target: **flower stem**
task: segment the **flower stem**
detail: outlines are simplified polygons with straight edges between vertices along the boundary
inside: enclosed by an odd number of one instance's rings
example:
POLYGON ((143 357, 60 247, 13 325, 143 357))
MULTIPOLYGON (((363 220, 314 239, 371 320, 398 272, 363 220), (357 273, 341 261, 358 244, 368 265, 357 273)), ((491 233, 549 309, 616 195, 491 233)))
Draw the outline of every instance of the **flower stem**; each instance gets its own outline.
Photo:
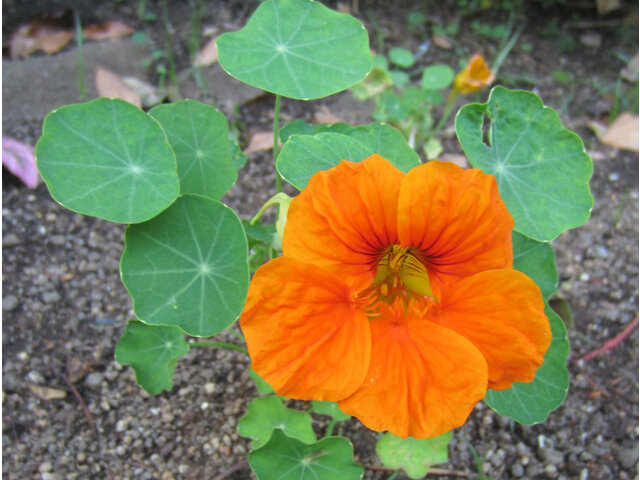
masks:
POLYGON ((440 131, 446 123, 449 118, 455 104, 456 99, 459 95, 459 91, 455 88, 453 88, 450 93, 445 105, 445 107, 441 118, 439 122, 429 134, 429 138, 435 137, 440 131))
POLYGON ((221 348, 225 348, 243 353, 248 355, 248 350, 245 348, 231 343, 225 342, 194 342, 189 344, 190 347, 208 347, 221 348))
POLYGON ((279 153, 278 148, 279 124, 280 111, 281 97, 279 94, 276 94, 275 99, 274 115, 273 126, 274 142, 273 149, 273 160, 276 183, 276 189, 277 193, 282 192, 282 180, 280 175, 275 166, 276 160, 279 153))

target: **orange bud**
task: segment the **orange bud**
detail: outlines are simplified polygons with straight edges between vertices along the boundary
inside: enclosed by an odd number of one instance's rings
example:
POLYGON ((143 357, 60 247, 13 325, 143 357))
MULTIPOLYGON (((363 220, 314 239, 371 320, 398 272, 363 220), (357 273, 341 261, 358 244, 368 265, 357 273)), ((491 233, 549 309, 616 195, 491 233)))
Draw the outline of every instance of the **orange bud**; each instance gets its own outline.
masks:
POLYGON ((490 85, 494 78, 494 74, 486 64, 483 57, 478 54, 472 56, 465 68, 458 73, 454 80, 454 89, 463 94, 469 94, 474 93, 490 85))

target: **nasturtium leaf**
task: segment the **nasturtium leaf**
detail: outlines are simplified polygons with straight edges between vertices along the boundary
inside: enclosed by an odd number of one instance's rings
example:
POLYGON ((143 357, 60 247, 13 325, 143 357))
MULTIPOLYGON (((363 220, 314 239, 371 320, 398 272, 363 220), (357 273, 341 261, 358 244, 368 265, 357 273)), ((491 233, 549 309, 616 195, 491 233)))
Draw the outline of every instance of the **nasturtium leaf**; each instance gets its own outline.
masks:
POLYGON ((177 166, 180 179, 180 194, 197 194, 217 200, 221 199, 224 194, 237 180, 237 169, 233 162, 229 151, 228 128, 226 117, 213 107, 193 100, 185 100, 157 106, 149 111, 149 115, 156 119, 164 130, 177 158, 177 166))
POLYGON ((286 408, 278 396, 273 396, 256 397, 249 404, 247 412, 238 422, 238 432, 241 436, 250 438, 254 449, 258 448, 268 442, 274 428, 281 429, 288 437, 296 439, 306 443, 312 443, 317 440, 311 424, 311 417, 308 413, 286 408))
POLYGON ((115 350, 115 358, 118 363, 130 365, 135 373, 137 383, 149 393, 154 395, 159 393, 163 390, 170 390, 172 386, 172 378, 177 359, 188 352, 189 346, 185 340, 183 331, 177 327, 148 325, 135 319, 128 323, 124 333, 117 343, 115 350))
POLYGON ((451 431, 439 436, 425 439, 415 439, 411 437, 403 439, 390 433, 383 434, 376 444, 376 452, 385 466, 396 469, 402 468, 410 478, 416 479, 424 477, 432 465, 448 461, 448 445, 452 437, 451 431))
POLYGON ((512 235, 514 268, 524 273, 535 281, 542 293, 544 300, 548 300, 557 289, 558 279, 555 263, 555 256, 552 247, 547 243, 539 242, 514 231, 512 235))
POLYGON ((454 78, 454 72, 448 65, 432 65, 425 68, 423 71, 421 79, 421 84, 425 89, 436 90, 447 88, 452 82, 454 78))
POLYGON ((346 414, 340 410, 338 404, 332 401, 317 401, 313 400, 312 403, 312 408, 315 413, 331 416, 335 421, 341 421, 349 419, 350 415, 346 414))
POLYGON ((166 209, 176 198, 179 192, 179 186, 175 155, 158 123, 135 106, 119 99, 100 98, 86 103, 63 106, 49 114, 44 121, 43 134, 36 147, 37 166, 54 199, 67 208, 76 212, 120 223, 134 223, 148 220, 166 209))
POLYGON ((276 228, 275 224, 264 224, 259 220, 252 224, 250 220, 241 220, 242 224, 246 234, 249 248, 250 248, 257 243, 263 243, 270 244, 276 232, 276 228))
POLYGON ((395 70, 391 70, 389 73, 393 81, 393 84, 398 87, 402 87, 408 84, 410 80, 409 74, 403 71, 395 70))
POLYGON ((248 456, 249 465, 259 480, 360 480, 364 472, 363 467, 353 461, 353 446, 345 437, 326 437, 315 443, 307 444, 289 437, 279 429, 275 429, 268 442, 261 447, 250 452, 248 456))
POLYGON ((241 81, 258 88, 287 97, 304 100, 324 97, 341 91, 357 83, 366 76, 372 65, 372 57, 369 49, 368 34, 360 22, 352 16, 332 11, 318 2, 307 0, 267 0, 262 3, 249 19, 245 27, 238 31, 221 35, 217 41, 219 63, 226 72, 241 81))
POLYGON ((389 52, 389 58, 392 63, 403 68, 408 68, 412 66, 414 62, 414 58, 412 52, 406 49, 399 47, 392 47, 389 52))
POLYGON ((237 142, 229 138, 228 142, 230 155, 233 162, 237 170, 242 169, 246 164, 248 158, 247 154, 243 152, 237 142))
POLYGON ((149 324, 178 326, 190 335, 204 337, 213 335, 225 329, 237 319, 243 308, 248 288, 249 276, 247 253, 247 242, 241 222, 231 209, 218 201, 195 195, 180 196, 172 206, 155 218, 147 222, 129 226, 125 233, 125 247, 121 261, 121 271, 122 281, 132 297, 134 311, 139 319, 149 324))
POLYGON ((496 178, 501 196, 515 221, 515 230, 538 241, 551 241, 564 231, 581 225, 588 220, 593 203, 589 183, 592 172, 592 163, 579 137, 563 126, 559 117, 555 111, 543 105, 539 97, 530 92, 494 87, 486 104, 471 104, 462 108, 456 116, 455 126, 458 139, 471 164, 496 178), (485 114, 489 122, 487 144, 483 139, 483 127, 485 114))
POLYGON ((549 413, 562 404, 567 394, 569 383, 569 376, 566 364, 569 352, 569 345, 566 334, 566 329, 561 319, 551 308, 547 306, 545 312, 550 322, 553 337, 550 345, 544 357, 544 361, 537 371, 534 380, 528 383, 515 382, 510 389, 500 391, 494 390, 488 390, 484 400, 495 411, 522 424, 529 425, 542 422, 548 417, 549 413))
POLYGON ((337 124, 319 129, 319 133, 312 135, 293 135, 284 145, 277 159, 276 166, 281 175, 291 184, 300 190, 305 187, 310 177, 316 172, 336 166, 341 160, 360 161, 374 153, 378 153, 402 171, 406 172, 420 163, 418 156, 408 145, 401 133, 389 125, 376 123, 352 128, 345 124, 337 124), (333 133, 337 131, 342 133, 333 133))
POLYGON ((249 368, 249 375, 254 381, 256 385, 256 388, 259 394, 264 395, 271 394, 275 393, 274 389, 263 379, 257 374, 253 368, 249 368))

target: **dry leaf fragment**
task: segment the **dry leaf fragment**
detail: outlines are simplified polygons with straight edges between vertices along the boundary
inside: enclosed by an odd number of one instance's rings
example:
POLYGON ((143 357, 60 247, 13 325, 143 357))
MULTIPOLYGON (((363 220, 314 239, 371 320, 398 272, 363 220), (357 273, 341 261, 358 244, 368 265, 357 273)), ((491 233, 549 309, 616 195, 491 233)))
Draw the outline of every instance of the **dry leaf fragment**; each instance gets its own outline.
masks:
POLYGON ((193 65, 199 67, 209 66, 213 64, 217 61, 218 56, 217 47, 216 43, 217 37, 210 40, 200 51, 194 60, 193 65))
POLYGON ((639 131, 640 125, 639 116, 624 112, 618 116, 614 122, 603 132, 599 138, 602 143, 616 148, 638 152, 639 150, 639 131))
POLYGON ((10 137, 2 136, 2 163, 9 171, 21 179, 25 184, 31 188, 35 188, 38 184, 39 180, 39 175, 36 166, 36 160, 34 154, 34 147, 10 137))
POLYGON ((252 135, 248 146, 245 148, 244 153, 252 153, 260 151, 267 151, 273 149, 273 131, 259 131, 252 135))
POLYGON ((314 114, 314 123, 326 123, 331 124, 336 123, 344 121, 337 116, 326 106, 322 104, 314 114))
POLYGON ((634 83, 638 81, 639 73, 639 58, 637 53, 627 64, 620 72, 622 78, 630 83, 634 83))
POLYGON ((619 0, 596 0, 596 3, 598 15, 602 16, 607 14, 620 8, 621 5, 619 0))
POLYGON ((439 47, 443 49, 449 50, 449 49, 453 48, 453 46, 451 42, 444 36, 438 35, 433 35, 432 38, 433 43, 439 47))
POLYGON ((90 25, 82 29, 83 33, 86 38, 93 40, 101 40, 118 38, 132 34, 134 29, 125 23, 118 21, 107 21, 106 23, 90 25))
POLYGON ((166 93, 162 90, 146 82, 135 77, 123 77, 122 80, 126 85, 140 96, 142 105, 143 107, 148 108, 162 103, 166 96, 166 93))
POLYGON ((66 391, 58 389, 36 385, 31 383, 27 383, 30 390, 34 395, 43 400, 47 400, 61 399, 66 397, 66 391))
POLYGON ((62 17, 42 17, 33 21, 27 25, 23 25, 16 30, 11 36, 10 41, 10 52, 11 58, 25 58, 34 52, 41 50, 48 54, 55 53, 64 47, 74 36, 73 30, 66 26, 66 18, 62 17))
POLYGON ((129 87, 120 76, 113 72, 101 67, 96 68, 95 78, 96 86, 99 96, 108 97, 114 97, 122 99, 139 107, 142 107, 141 96, 129 87))
POLYGON ((470 167, 467 157, 461 154, 443 153, 437 160, 453 163, 465 169, 470 167))

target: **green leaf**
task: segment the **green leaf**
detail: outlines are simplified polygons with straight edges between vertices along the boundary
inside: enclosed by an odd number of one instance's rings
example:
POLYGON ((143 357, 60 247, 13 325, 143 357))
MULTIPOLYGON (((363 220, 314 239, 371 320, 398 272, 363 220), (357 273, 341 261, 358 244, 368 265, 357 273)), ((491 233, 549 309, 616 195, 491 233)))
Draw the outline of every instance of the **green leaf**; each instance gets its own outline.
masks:
POLYGON ((391 70, 389 73, 392 79, 394 85, 398 87, 402 87, 409 83, 410 79, 409 74, 403 71, 395 70, 391 70))
POLYGON ((573 313, 570 305, 566 299, 558 297, 556 297, 549 300, 549 305, 554 311, 562 320, 567 328, 574 328, 574 322, 573 313))
POLYGON ((424 477, 432 465, 448 461, 448 445, 452 437, 451 431, 437 437, 424 439, 415 439, 411 437, 403 439, 390 433, 385 433, 378 441, 376 445, 376 452, 385 466, 396 469, 402 468, 410 478, 416 479, 424 477))
POLYGON ((315 413, 331 416, 335 421, 342 421, 347 420, 351 417, 340 410, 338 404, 332 401, 317 401, 313 400, 312 403, 312 408, 315 413))
POLYGON ((525 425, 530 425, 542 422, 548 417, 549 413, 562 404, 567 394, 569 383, 569 376, 566 364, 569 352, 569 345, 566 335, 566 329, 561 319, 551 308, 547 306, 545 312, 550 322, 553 337, 550 345, 544 357, 544 361, 537 371, 533 381, 528 383, 515 382, 510 389, 500 391, 494 390, 488 390, 484 400, 495 411, 525 425))
POLYGON ((130 365, 135 373, 137 383, 149 393, 154 395, 159 393, 163 390, 170 390, 172 386, 172 378, 177 359, 189 351, 189 345, 184 339, 184 334, 180 328, 168 326, 152 326, 133 320, 128 323, 124 333, 117 343, 115 350, 115 358, 118 363, 130 365))
POLYGON ((279 429, 275 429, 268 442, 260 448, 250 452, 248 456, 249 463, 257 478, 263 480, 360 480, 364 472, 363 467, 353 461, 353 446, 345 437, 326 437, 316 443, 306 444, 288 437, 279 429))
POLYGON ((329 126, 325 132, 321 131, 313 136, 307 135, 294 135, 284 145, 277 159, 276 166, 281 175, 291 184, 300 190, 305 187, 310 177, 316 172, 336 166, 341 160, 360 161, 374 153, 378 153, 404 172, 409 170, 420 163, 418 156, 408 145, 401 133, 389 125, 374 123, 365 126, 351 127, 345 124, 335 124, 343 134, 334 133, 329 126))
POLYGON ((514 262, 514 268, 524 273, 535 281, 535 282, 541 290, 545 302, 557 290, 558 278, 555 263, 555 256, 552 248, 548 243, 538 242, 514 231, 512 235, 514 262))
POLYGON ((239 170, 245 166, 247 161, 248 157, 241 149, 236 141, 229 139, 228 141, 229 151, 233 162, 237 170, 239 170))
POLYGON ((161 124, 176 155, 181 194, 198 194, 217 200, 221 199, 224 194, 237 181, 237 170, 230 155, 228 141, 228 124, 225 116, 213 107, 193 100, 184 100, 176 103, 160 105, 150 110, 149 114, 161 124))
POLYGON ((306 443, 315 443, 316 437, 311 425, 311 416, 307 413, 286 408, 278 396, 255 397, 249 404, 246 415, 241 418, 238 424, 238 432, 241 436, 250 438, 254 449, 258 448, 267 443, 274 429, 280 429, 290 437, 306 443))
POLYGON ((589 187, 589 181, 592 174, 592 164, 579 137, 574 133, 563 127, 557 113, 549 107, 545 107, 534 93, 494 87, 486 104, 471 104, 462 108, 456 117, 455 126, 459 141, 471 164, 496 177, 501 196, 515 221, 515 230, 538 241, 551 241, 564 231, 584 224, 589 217, 593 202, 589 187), (483 125, 485 114, 489 120, 488 145, 483 140, 483 125))
POLYGON ((249 248, 258 243, 263 243, 270 244, 276 232, 276 228, 275 224, 263 224, 259 219, 252 225, 250 220, 243 219, 241 221, 247 237, 249 248))
POLYGON ((86 103, 64 106, 52 112, 46 118, 43 127, 43 134, 36 147, 37 166, 54 199, 70 210, 80 213, 122 223, 133 223, 148 220, 167 208, 177 198, 179 187, 175 156, 160 125, 138 108, 124 101, 117 99, 100 98, 86 103))
POLYGON ((249 376, 253 379, 256 384, 256 388, 259 394, 266 395, 275 393, 274 389, 263 379, 257 374, 253 368, 249 368, 249 376))
POLYGON ((148 324, 178 326, 190 335, 204 337, 213 335, 225 329, 237 319, 243 308, 248 288, 249 276, 247 253, 247 242, 241 222, 231 209, 218 201, 195 195, 186 195, 180 197, 171 207, 157 217, 147 222, 129 226, 125 233, 125 247, 121 261, 121 274, 123 282, 133 299, 133 308, 138 318, 148 324))
POLYGON ((392 63, 403 68, 408 68, 412 66, 414 62, 414 58, 412 52, 406 49, 398 47, 392 47, 389 52, 389 58, 392 63))
POLYGON ((304 100, 324 97, 346 89, 364 78, 372 67, 372 57, 370 52, 367 32, 359 21, 352 16, 332 11, 318 2, 306 0, 267 0, 262 3, 250 18, 245 27, 236 32, 222 34, 217 41, 219 62, 223 69, 239 80, 258 88, 287 97, 304 100))
POLYGON ((426 89, 437 90, 449 87, 454 79, 454 72, 448 65, 431 65, 423 70, 421 81, 421 85, 426 89))

